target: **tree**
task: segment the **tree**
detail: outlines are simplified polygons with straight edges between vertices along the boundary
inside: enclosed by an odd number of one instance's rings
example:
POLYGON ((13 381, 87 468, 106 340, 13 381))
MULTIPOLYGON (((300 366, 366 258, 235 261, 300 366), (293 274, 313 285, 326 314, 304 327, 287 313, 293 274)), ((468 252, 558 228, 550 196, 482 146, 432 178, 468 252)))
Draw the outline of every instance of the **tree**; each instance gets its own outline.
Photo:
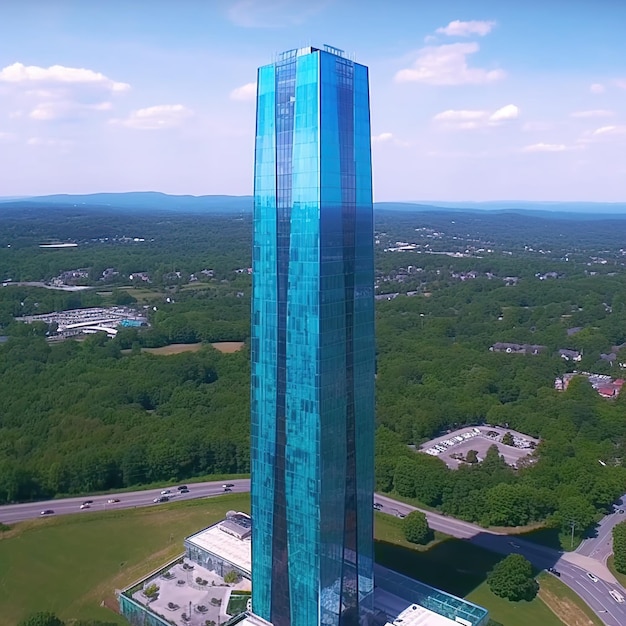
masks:
POLYGON ((493 569, 488 575, 487 580, 490 589, 494 594, 512 601, 531 600, 536 596, 538 589, 538 584, 534 578, 531 564, 526 558, 519 554, 511 554, 495 565, 493 569))
POLYGON ((513 446, 514 444, 514 440, 513 436, 510 432, 506 432, 503 436, 502 438, 502 442, 504 445, 513 446))
POLYGON ((478 452, 475 450, 471 449, 467 452, 466 457, 466 462, 472 464, 476 464, 478 461, 478 452))
POLYGON ((613 535, 613 542, 614 564, 617 571, 621 573, 626 573, 626 522, 622 522, 614 526, 612 533, 613 535))
POLYGON ((433 533, 428 524, 428 522, 424 513, 420 511, 413 511, 403 520, 403 530, 405 537, 409 542, 419 544, 425 544, 432 540, 433 536, 433 533))
POLYGON ((575 536, 582 537, 587 529, 594 524, 596 517, 596 511, 592 505, 582 496, 571 496, 560 501, 555 516, 559 522, 563 531, 570 531, 575 536))
POLYGON ((38 612, 31 615, 20 622, 18 626, 64 626, 64 622, 59 619, 54 613, 45 611, 47 612, 38 612))

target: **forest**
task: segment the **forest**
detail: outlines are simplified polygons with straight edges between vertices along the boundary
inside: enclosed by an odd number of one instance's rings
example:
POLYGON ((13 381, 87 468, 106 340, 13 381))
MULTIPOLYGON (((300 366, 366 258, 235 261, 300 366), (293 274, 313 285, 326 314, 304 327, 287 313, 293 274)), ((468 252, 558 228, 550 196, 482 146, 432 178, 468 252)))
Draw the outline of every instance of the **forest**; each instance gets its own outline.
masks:
MULTIPOLYGON (((626 357, 626 282, 621 249, 626 221, 612 220, 609 238, 606 223, 501 215, 441 213, 376 214, 377 292, 398 294, 377 301, 377 423, 376 486, 456 516, 491 526, 513 526, 545 521, 581 534, 626 488, 626 397, 602 398, 582 376, 574 378, 565 392, 555 391, 555 378, 575 369, 621 378, 626 357), (456 427, 471 424, 502 425, 542 439, 531 460, 518 470, 508 467, 493 448, 482 462, 449 470, 441 460, 414 451, 411 447, 456 427), (541 355, 494 353, 489 348, 498 341, 544 345, 541 355), (565 360, 558 355, 559 348, 583 352, 580 364, 565 360), (415 243, 414 250, 391 251, 397 241, 415 243)), ((39 216, 31 229, 19 216, 3 216, 0 257, 3 279, 45 281, 72 267, 89 267, 92 290, 72 293, 15 285, 0 288, 0 407, 0 503, 118 488, 216 473, 249 471, 249 355, 247 347, 235 354, 221 354, 208 343, 249 338, 250 277, 240 269, 250 266, 250 215, 160 216, 158 222, 139 216, 88 215, 84 209, 78 214, 39 216), (148 330, 124 329, 113 339, 95 334, 81 341, 47 342, 45 325, 14 322, 17 314, 108 304, 121 299, 149 308, 151 326, 148 330), (208 344, 199 352, 160 356, 141 352, 142 347, 200 341, 208 344), (57 250, 38 248, 44 238, 80 242, 76 248, 57 250), (140 286, 129 284, 126 273, 148 271, 154 280, 140 286), (106 285, 99 278, 104 267, 120 268, 120 276, 106 285), (211 267, 215 275, 190 283, 189 274, 211 267), (146 240, 136 244, 122 238, 133 234, 146 240), (175 271, 182 273, 178 281, 165 279, 175 271)))

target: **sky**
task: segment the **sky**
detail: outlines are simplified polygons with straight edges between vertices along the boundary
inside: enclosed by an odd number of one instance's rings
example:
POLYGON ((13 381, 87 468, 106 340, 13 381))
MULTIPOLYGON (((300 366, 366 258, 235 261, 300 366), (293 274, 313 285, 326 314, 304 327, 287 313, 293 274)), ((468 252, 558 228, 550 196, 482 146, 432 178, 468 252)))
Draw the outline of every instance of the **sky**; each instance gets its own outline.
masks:
POLYGON ((0 196, 137 191, 200 195, 209 194, 247 195, 253 192, 256 68, 272 62, 280 51, 307 46, 333 45, 370 69, 374 201, 478 201, 501 200, 624 202, 626 197, 626 0, 384 0, 38 0, 0 0, 0 196))

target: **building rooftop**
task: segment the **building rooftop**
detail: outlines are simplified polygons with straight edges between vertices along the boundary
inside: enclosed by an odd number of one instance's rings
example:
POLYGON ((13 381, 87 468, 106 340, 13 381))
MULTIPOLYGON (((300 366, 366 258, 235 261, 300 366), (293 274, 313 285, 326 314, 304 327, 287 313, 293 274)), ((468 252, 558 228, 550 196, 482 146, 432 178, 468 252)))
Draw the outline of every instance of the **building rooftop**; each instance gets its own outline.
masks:
POLYGON ((202 549, 218 555, 244 572, 251 573, 251 542, 250 535, 251 521, 248 515, 238 514, 189 537, 185 541, 202 549))

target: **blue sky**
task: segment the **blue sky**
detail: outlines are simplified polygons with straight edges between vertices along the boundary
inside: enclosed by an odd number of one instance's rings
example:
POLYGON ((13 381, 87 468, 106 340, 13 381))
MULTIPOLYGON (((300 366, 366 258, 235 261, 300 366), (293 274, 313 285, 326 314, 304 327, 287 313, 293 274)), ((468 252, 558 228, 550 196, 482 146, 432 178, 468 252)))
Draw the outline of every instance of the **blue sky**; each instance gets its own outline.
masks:
POLYGON ((309 45, 332 44, 370 67, 375 200, 553 200, 626 201, 626 0, 529 0, 514 2, 487 0, 100 0, 6 0, 0 9, 0 196, 147 190, 184 194, 252 194, 256 67, 271 62, 278 51, 309 45))

